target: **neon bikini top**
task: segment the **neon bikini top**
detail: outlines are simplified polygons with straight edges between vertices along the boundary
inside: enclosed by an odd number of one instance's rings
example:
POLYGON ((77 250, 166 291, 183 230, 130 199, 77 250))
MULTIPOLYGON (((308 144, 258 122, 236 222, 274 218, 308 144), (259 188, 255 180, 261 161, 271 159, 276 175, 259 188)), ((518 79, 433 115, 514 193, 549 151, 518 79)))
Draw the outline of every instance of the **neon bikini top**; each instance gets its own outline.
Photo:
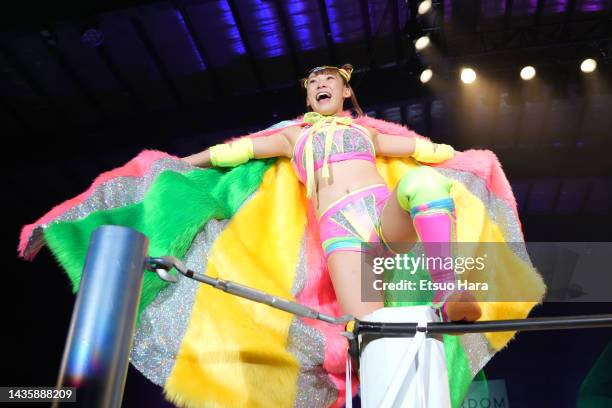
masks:
POLYGON ((304 122, 312 124, 299 137, 295 144, 292 157, 292 165, 299 179, 307 187, 307 197, 311 197, 314 187, 314 172, 322 168, 322 178, 329 178, 329 163, 339 162, 349 160, 365 160, 376 163, 376 156, 374 146, 368 135, 368 130, 352 122, 352 118, 348 117, 323 116, 317 113, 309 112, 304 117, 304 122))

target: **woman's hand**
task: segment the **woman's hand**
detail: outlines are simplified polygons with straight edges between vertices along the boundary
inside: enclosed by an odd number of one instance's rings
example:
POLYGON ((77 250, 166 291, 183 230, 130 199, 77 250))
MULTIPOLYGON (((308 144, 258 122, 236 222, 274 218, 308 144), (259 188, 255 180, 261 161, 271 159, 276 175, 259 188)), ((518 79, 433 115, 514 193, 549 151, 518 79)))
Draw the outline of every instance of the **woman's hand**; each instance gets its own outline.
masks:
POLYGON ((425 139, 419 138, 415 138, 415 145, 413 154, 411 156, 420 162, 429 163, 440 163, 452 158, 454 155, 454 150, 451 145, 433 143, 425 139))
POLYGON ((182 160, 194 166, 201 167, 211 167, 211 163, 209 149, 193 155, 182 158, 182 160))

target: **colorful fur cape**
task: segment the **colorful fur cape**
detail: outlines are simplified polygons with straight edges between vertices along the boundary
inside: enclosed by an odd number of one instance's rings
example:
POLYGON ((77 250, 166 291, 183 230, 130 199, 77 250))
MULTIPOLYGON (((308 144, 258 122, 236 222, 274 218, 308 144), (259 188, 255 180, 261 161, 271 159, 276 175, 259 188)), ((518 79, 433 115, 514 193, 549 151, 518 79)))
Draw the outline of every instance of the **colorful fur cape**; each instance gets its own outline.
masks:
MULTIPOLYGON (((160 151, 144 151, 124 166, 100 175, 86 192, 55 207, 36 222, 23 228, 19 250, 22 257, 31 260, 43 245, 47 245, 68 274, 76 293, 91 232, 103 224, 127 225, 142 232, 150 239, 149 256, 178 256, 194 271, 234 281, 297 301, 331 315, 340 315, 319 240, 315 214, 287 159, 255 160, 231 169, 199 169, 160 151)), ((183 277, 175 284, 168 284, 147 271, 140 305, 139 320, 131 361, 150 380, 163 387, 166 396, 177 405, 187 407, 323 407, 344 405, 346 341, 340 334, 342 328, 322 322, 299 318, 267 306, 235 297, 183 277)), ((524 247, 515 201, 509 184, 493 152, 469 150, 433 167, 452 179, 459 241, 520 243, 521 248, 511 245, 492 277, 497 292, 528 291, 530 302, 481 302, 483 320, 525 318, 544 293, 544 283, 520 252, 524 247)), ((444 337, 453 405, 460 406, 470 382, 497 350, 503 349, 514 333, 491 333, 444 337)), ((379 158, 376 166, 392 190, 404 173, 420 165, 411 159, 379 158)), ((420 137, 405 127, 363 116, 355 121, 388 134, 420 137)), ((251 136, 265 136, 302 122, 298 119, 281 123, 251 136)))

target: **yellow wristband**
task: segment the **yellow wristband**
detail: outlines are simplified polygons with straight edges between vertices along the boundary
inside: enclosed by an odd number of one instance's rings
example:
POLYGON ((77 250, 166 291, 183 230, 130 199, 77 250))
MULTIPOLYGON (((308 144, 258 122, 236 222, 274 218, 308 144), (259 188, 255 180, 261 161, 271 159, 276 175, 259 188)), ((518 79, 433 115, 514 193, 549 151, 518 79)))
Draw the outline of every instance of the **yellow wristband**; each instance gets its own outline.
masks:
POLYGON ((215 145, 209 149, 211 164, 217 167, 233 167, 246 162, 254 157, 253 146, 252 140, 248 136, 231 143, 215 145))
POLYGON ((438 163, 446 161, 454 156, 454 150, 452 146, 445 144, 435 144, 422 138, 415 138, 415 148, 412 157, 420 162, 431 163, 438 163))

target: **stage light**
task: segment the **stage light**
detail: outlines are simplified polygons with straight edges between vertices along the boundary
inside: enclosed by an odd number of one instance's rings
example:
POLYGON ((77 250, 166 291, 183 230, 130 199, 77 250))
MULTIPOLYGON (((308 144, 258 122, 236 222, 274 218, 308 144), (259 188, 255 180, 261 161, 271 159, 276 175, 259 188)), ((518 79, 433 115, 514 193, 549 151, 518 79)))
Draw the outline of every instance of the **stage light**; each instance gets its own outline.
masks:
POLYGON ((536 74, 536 69, 532 66, 527 66, 523 67, 520 73, 521 78, 526 81, 530 80, 534 78, 536 74))
POLYGON ((420 81, 425 84, 426 83, 430 81, 433 75, 433 72, 430 68, 423 70, 421 74, 420 75, 420 81))
POLYGON ((415 42, 415 46, 416 50, 421 51, 428 47, 430 43, 430 40, 428 36, 420 36, 415 42))
POLYGON ((419 15, 423 15, 427 13, 431 8, 432 7, 432 3, 431 0, 425 0, 421 2, 418 7, 418 13, 419 15))
POLYGON ((597 67, 597 62, 593 59, 589 58, 584 60, 583 60, 580 66, 581 71, 587 73, 592 73, 597 67))
POLYGON ((86 45, 90 47, 94 48, 98 47, 102 45, 104 41, 104 33, 96 28, 89 28, 82 33, 81 38, 81 42, 86 45))
POLYGON ((473 69, 469 68, 463 68, 461 71, 460 78, 461 76, 461 81, 465 83, 465 84, 469 84, 473 83, 476 79, 477 76, 475 71, 473 69))

